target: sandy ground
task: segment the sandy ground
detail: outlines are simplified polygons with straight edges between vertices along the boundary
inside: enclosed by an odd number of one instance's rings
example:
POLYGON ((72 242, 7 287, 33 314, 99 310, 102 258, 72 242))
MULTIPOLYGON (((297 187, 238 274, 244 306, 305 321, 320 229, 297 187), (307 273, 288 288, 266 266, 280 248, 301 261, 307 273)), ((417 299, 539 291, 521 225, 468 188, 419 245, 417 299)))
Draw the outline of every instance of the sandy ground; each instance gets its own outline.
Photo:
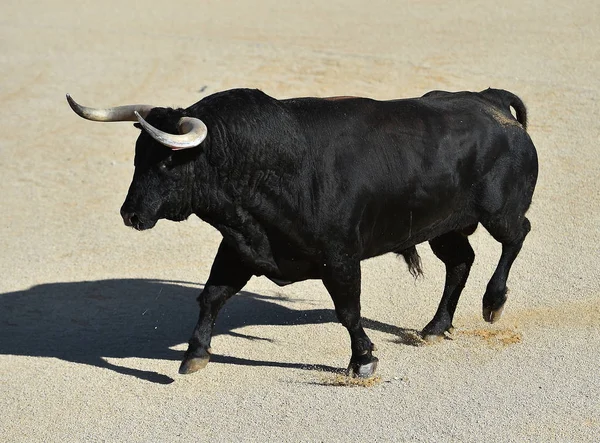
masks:
POLYGON ((599 276, 600 212, 600 4, 597 0, 563 1, 443 2, 340 1, 168 2, 79 1, 34 2, 23 0, 0 5, 0 172, 0 441, 145 441, 598 441, 600 430, 600 280, 599 276), (106 106, 131 103, 186 106, 213 92, 239 86, 259 88, 276 97, 315 95, 359 95, 385 99, 420 95, 431 89, 480 90, 490 86, 508 89, 520 95, 529 107, 530 133, 540 154, 540 179, 529 215, 533 228, 509 278, 510 296, 503 320, 492 327, 481 320, 481 298, 501 249, 482 228, 472 238, 477 258, 455 318, 456 336, 435 345, 422 346, 414 334, 431 319, 441 295, 444 268, 425 245, 420 247, 427 276, 416 283, 396 257, 386 256, 363 263, 363 312, 370 337, 378 346, 380 383, 370 388, 335 386, 336 370, 346 367, 350 349, 346 332, 334 319, 331 300, 319 281, 280 288, 263 278, 256 278, 222 310, 213 344, 215 357, 205 370, 190 376, 177 375, 179 360, 197 316, 195 297, 207 277, 221 235, 196 218, 178 224, 162 221, 150 232, 139 233, 124 227, 118 212, 132 177, 133 145, 138 132, 127 123, 101 124, 82 121, 68 108, 64 96, 68 91, 83 104, 106 106))

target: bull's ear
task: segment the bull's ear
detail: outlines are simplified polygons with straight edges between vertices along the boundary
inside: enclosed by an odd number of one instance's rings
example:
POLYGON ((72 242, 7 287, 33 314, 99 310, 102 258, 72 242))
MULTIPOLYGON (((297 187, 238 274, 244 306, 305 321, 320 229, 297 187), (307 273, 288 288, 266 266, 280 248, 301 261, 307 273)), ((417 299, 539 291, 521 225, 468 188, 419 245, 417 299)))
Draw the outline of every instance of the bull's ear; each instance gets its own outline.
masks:
POLYGON ((136 122, 136 123, 133 124, 134 127, 141 130, 143 129, 141 125, 140 124, 136 122))

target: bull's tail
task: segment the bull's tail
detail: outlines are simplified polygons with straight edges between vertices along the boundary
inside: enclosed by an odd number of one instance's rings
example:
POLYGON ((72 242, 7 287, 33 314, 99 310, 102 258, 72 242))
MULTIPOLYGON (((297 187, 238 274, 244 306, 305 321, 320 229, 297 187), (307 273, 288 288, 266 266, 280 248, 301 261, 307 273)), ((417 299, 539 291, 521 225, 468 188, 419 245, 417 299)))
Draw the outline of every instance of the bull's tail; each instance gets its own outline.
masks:
POLYGON ((524 129, 527 129, 527 112, 526 107, 521 99, 517 96, 509 91, 498 89, 491 89, 491 88, 481 92, 484 97, 491 101, 499 107, 511 114, 510 108, 512 107, 515 111, 516 115, 516 120, 522 125, 524 129))
POLYGON ((410 247, 410 248, 398 251, 396 253, 403 256, 405 261, 412 276, 416 278, 423 275, 421 264, 421 260, 415 246, 410 247))

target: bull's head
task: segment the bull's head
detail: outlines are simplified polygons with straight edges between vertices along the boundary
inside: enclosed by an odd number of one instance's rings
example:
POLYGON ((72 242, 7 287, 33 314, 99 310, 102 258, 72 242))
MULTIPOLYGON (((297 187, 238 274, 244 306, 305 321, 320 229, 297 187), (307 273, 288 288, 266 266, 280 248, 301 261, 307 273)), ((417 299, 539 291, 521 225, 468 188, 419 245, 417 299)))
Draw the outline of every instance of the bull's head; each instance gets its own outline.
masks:
POLYGON ((120 211, 125 224, 139 230, 152 228, 160 218, 181 221, 191 215, 194 183, 194 161, 200 152, 197 148, 192 150, 203 142, 208 133, 206 125, 199 119, 186 116, 183 109, 160 108, 147 105, 132 105, 103 109, 90 108, 79 105, 67 94, 67 99, 72 109, 81 117, 89 120, 106 122, 123 121, 134 121, 142 131, 136 143, 135 172, 125 201, 120 211))

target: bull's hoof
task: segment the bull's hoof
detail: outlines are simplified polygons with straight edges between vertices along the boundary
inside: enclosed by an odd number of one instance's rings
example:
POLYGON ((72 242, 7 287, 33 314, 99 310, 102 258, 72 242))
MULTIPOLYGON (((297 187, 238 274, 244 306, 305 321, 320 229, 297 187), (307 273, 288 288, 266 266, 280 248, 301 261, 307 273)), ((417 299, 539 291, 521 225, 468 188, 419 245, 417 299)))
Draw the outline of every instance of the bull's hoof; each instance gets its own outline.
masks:
POLYGON ((195 372, 206 367, 210 359, 210 355, 205 355, 207 356, 185 358, 182 362, 179 369, 179 374, 190 374, 195 372))
POLYGON ((436 323, 432 321, 421 331, 421 336, 425 342, 432 343, 439 342, 447 337, 446 333, 451 334, 454 332, 454 328, 452 324, 447 326, 441 323, 436 323))
POLYGON ((501 317, 503 313, 505 305, 505 303, 504 303, 498 308, 493 310, 489 308, 484 307, 483 310, 483 317, 486 322, 493 323, 497 322, 501 317))
POLYGON ((347 374, 349 377, 368 378, 374 374, 378 364, 378 357, 371 356, 367 359, 362 359, 359 361, 351 361, 349 365, 347 370, 347 374))
POLYGON ((424 341, 430 344, 436 343, 441 341, 445 339, 446 338, 444 334, 440 335, 436 334, 422 334, 422 337, 424 341))

